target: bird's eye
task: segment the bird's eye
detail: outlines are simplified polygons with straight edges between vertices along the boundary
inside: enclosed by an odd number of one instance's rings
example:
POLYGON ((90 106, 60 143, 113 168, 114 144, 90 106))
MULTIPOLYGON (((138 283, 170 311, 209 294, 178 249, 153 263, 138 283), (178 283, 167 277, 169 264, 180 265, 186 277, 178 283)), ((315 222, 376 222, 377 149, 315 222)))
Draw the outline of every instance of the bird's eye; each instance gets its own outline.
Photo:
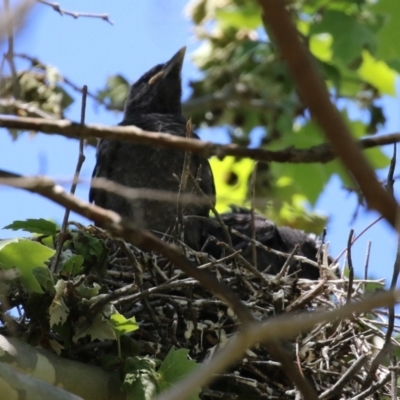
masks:
POLYGON ((162 70, 160 71, 151 77, 148 82, 149 85, 153 85, 156 81, 163 77, 164 73, 164 71, 162 70))

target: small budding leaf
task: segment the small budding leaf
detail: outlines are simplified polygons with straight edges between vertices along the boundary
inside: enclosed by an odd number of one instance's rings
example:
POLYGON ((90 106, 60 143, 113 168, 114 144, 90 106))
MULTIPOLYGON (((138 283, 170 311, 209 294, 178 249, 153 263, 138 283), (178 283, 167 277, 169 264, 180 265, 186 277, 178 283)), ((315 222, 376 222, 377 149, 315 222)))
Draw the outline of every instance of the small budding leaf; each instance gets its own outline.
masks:
POLYGON ((112 315, 111 314, 110 321, 111 323, 114 328, 116 334, 119 338, 122 335, 136 330, 140 328, 136 321, 134 316, 128 319, 126 319, 123 315, 116 313, 112 315))

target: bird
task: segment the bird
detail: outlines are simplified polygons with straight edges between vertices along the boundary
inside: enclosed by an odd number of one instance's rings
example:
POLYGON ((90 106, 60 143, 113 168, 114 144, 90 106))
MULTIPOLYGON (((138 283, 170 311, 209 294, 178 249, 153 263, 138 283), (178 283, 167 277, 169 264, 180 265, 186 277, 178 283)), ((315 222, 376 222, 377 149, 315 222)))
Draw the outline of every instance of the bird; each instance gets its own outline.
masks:
MULTIPOLYGON (((318 246, 314 239, 303 231, 284 226, 279 227, 272 221, 257 213, 254 213, 254 221, 255 239, 265 246, 278 251, 289 254, 293 251, 296 245, 300 246, 296 254, 306 257, 315 262, 317 261, 318 246)), ((235 230, 251 239, 252 237, 252 225, 251 210, 241 207, 233 206, 231 212, 221 213, 221 218, 230 233, 232 244, 234 250, 242 250, 241 254, 248 262, 253 263, 253 255, 251 242, 235 234, 232 230, 235 230)), ((207 240, 207 237, 214 237, 218 241, 227 242, 224 230, 217 221, 209 219, 208 221, 203 220, 204 227, 203 231, 206 236, 202 240, 205 245, 203 250, 216 258, 220 258, 222 254, 221 247, 214 241, 207 240)), ((274 275, 280 272, 287 258, 267 251, 258 247, 256 251, 257 265, 258 270, 265 270, 270 274, 274 275)), ((310 264, 292 261, 289 269, 289 273, 297 272, 297 277, 315 280, 320 279, 320 272, 319 268, 310 264)), ((331 257, 328 261, 332 262, 331 257)))
MULTIPOLYGON (((103 139, 98 143, 95 166, 91 177, 96 178, 102 177, 132 188, 167 191, 173 193, 177 200, 180 186, 180 179, 184 165, 185 153, 178 150, 116 140, 103 139)), ((126 101, 123 120, 119 125, 124 126, 134 125, 146 131, 161 132, 183 137, 187 137, 188 121, 182 114, 181 97, 182 93, 181 72, 186 48, 182 47, 168 62, 153 67, 132 84, 126 101)), ((177 202, 167 201, 161 197, 157 199, 136 198, 130 199, 91 186, 89 194, 89 201, 133 220, 138 227, 149 229, 164 235, 168 233, 173 234, 178 215, 177 202)), ((190 174, 197 179, 202 195, 209 198, 198 200, 200 196, 183 206, 183 213, 186 223, 184 238, 189 246, 197 249, 200 245, 200 231, 195 220, 190 219, 191 215, 208 217, 211 207, 215 205, 215 188, 213 174, 207 158, 191 153, 189 167, 190 174)), ((185 193, 197 194, 192 180, 188 180, 185 193)), ((190 137, 200 139, 194 131, 190 137)))

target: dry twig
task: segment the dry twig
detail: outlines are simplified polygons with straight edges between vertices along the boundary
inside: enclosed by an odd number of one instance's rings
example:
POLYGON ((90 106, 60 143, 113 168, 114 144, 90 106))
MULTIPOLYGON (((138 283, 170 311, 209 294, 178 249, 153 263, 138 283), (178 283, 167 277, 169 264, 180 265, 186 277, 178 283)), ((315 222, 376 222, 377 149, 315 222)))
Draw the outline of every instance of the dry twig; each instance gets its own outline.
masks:
POLYGON ((109 18, 108 14, 97 14, 80 12, 70 11, 61 8, 59 4, 45 0, 36 0, 40 3, 51 7, 54 11, 58 12, 61 16, 66 15, 70 16, 76 19, 80 17, 94 18, 101 19, 107 22, 112 25, 113 25, 113 23, 109 18))

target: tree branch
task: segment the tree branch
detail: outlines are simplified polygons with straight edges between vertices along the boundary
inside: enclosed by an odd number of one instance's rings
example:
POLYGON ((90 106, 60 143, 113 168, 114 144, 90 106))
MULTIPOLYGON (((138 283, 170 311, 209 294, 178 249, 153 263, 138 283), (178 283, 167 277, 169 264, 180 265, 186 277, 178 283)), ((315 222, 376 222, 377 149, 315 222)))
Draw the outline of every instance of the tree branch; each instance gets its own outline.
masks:
MULTIPOLYGON (((214 155, 221 158, 227 156, 244 157, 265 162, 311 163, 315 162, 324 163, 334 160, 337 156, 333 150, 331 145, 326 143, 306 149, 296 149, 291 147, 278 151, 271 151, 259 148, 249 148, 233 144, 223 145, 157 132, 148 132, 134 126, 107 126, 88 124, 84 126, 68 120, 50 120, 38 118, 31 118, 15 117, 0 115, 0 127, 30 131, 40 132, 51 135, 58 134, 68 138, 79 139, 84 138, 88 139, 95 138, 121 140, 156 146, 189 151, 209 157, 214 155)), ((400 133, 394 133, 389 135, 373 136, 352 142, 361 149, 366 149, 400 142, 400 133)))
MULTIPOLYGON (((125 397, 120 390, 121 383, 118 374, 106 372, 99 367, 91 366, 78 362, 59 357, 49 351, 32 347, 16 339, 0 335, 0 366, 12 366, 11 371, 0 367, 0 377, 1 387, 4 388, 3 379, 15 390, 28 390, 31 382, 36 389, 26 392, 30 394, 25 398, 28 398, 35 393, 40 393, 43 395, 31 399, 63 399, 76 400, 78 395, 86 400, 120 400, 125 397), (52 386, 58 386, 71 393, 64 395, 58 393, 59 389, 52 386), (11 377, 16 368, 22 376, 11 377), (27 377, 25 373, 41 379, 38 383, 32 376, 27 377)), ((0 398, 12 398, 6 396, 3 391, 0 398)))
POLYGON ((301 40, 297 31, 291 20, 290 14, 285 9, 286 2, 281 0, 259 0, 263 13, 264 22, 270 34, 275 39, 295 81, 303 101, 308 106, 313 117, 323 130, 326 136, 331 143, 333 149, 340 157, 343 163, 360 187, 366 199, 369 208, 374 209, 381 213, 395 229, 398 210, 397 203, 382 187, 378 181, 373 170, 360 150, 353 141, 349 129, 330 99, 328 91, 319 71, 306 46, 301 40))
POLYGON ((54 11, 58 12, 61 16, 66 15, 68 15, 76 19, 80 17, 84 17, 101 19, 107 22, 112 25, 115 24, 109 18, 108 14, 99 14, 85 13, 72 11, 68 11, 64 9, 62 9, 58 3, 51 2, 46 0, 37 0, 38 2, 51 7, 54 11))

